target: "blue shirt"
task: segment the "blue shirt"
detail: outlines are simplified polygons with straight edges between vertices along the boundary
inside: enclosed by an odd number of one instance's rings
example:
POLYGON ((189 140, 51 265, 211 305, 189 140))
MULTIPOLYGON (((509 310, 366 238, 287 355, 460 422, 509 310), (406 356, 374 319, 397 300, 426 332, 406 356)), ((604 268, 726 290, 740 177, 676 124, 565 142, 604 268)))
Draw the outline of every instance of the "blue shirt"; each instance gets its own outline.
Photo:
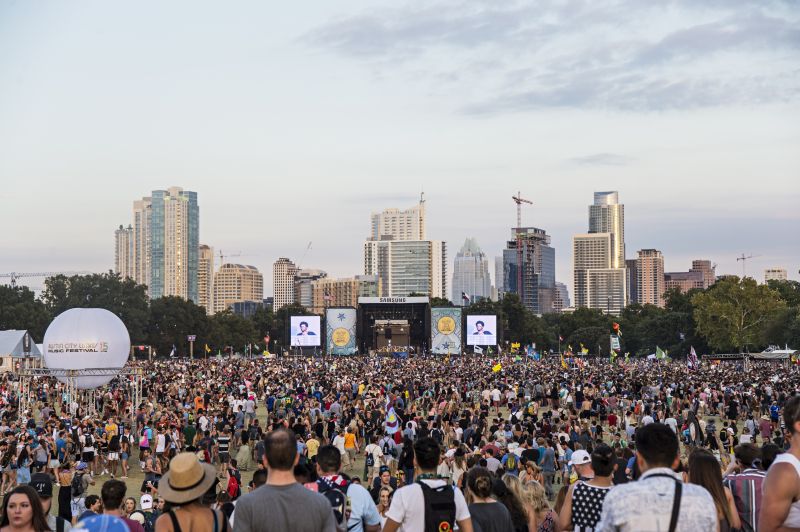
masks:
POLYGON ((356 484, 349 484, 346 495, 350 499, 351 507, 351 514, 348 523, 348 532, 363 532, 363 523, 370 525, 376 525, 380 524, 380 516, 370 494, 363 486, 356 484))

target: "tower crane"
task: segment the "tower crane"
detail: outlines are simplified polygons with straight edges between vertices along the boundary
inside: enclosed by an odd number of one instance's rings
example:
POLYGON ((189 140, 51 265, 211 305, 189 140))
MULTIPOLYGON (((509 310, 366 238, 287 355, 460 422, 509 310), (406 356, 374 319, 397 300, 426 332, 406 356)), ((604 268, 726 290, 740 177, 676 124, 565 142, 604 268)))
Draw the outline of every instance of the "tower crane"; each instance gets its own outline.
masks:
POLYGON ((761 255, 748 255, 746 256, 743 252, 742 255, 736 258, 737 262, 741 261, 742 263, 743 273, 742 278, 743 280, 746 276, 746 261, 752 258, 756 258, 760 256, 761 255))
POLYGON ((13 287, 17 287, 17 279, 42 277, 46 278, 58 275, 64 275, 68 276, 79 275, 85 275, 90 274, 93 272, 83 271, 58 271, 56 272, 38 272, 34 273, 26 272, 23 273, 17 272, 4 273, 0 274, 0 278, 10 278, 9 286, 13 287))
POLYGON ((225 258, 238 257, 242 256, 242 252, 238 252, 233 254, 224 255, 222 250, 219 251, 220 263, 220 268, 224 263, 225 265, 225 258))
POLYGON ((517 217, 516 236, 517 244, 517 289, 521 302, 523 302, 523 275, 522 270, 523 262, 522 239, 522 231, 521 208, 522 204, 526 204, 533 205, 532 201, 522 198, 520 190, 517 195, 512 197, 512 198, 516 205, 517 217))

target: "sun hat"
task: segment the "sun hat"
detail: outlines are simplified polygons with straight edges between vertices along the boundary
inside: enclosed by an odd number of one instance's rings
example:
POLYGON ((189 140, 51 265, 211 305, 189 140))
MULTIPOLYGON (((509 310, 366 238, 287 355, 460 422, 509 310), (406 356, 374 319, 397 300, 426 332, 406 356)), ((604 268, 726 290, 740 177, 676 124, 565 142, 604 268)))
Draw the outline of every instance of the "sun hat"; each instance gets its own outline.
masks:
POLYGON ((570 460, 568 464, 573 466, 586 464, 591 462, 591 458, 588 452, 582 449, 574 451, 570 460))
POLYGON ((217 481, 215 468, 211 465, 200 462, 194 453, 184 452, 177 455, 170 461, 169 470, 163 475, 159 484, 159 494, 165 501, 175 504, 186 503, 200 498, 217 481))

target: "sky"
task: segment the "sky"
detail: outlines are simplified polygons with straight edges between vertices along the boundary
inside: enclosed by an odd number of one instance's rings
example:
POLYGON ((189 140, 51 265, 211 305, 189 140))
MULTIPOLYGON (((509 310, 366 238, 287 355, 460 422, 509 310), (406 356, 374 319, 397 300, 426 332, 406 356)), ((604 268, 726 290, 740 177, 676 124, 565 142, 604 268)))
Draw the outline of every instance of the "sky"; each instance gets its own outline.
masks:
POLYGON ((271 295, 271 262, 284 256, 339 277, 363 273, 362 252, 372 211, 413 206, 425 192, 429 238, 448 241, 450 261, 467 237, 474 237, 490 258, 499 254, 517 217, 511 196, 519 191, 534 204, 523 208, 523 225, 545 228, 556 250, 557 279, 571 287, 571 237, 588 230, 588 209, 594 191, 617 190, 624 205, 627 257, 646 247, 662 250, 667 271, 687 271, 693 258, 711 258, 720 273, 742 274, 741 254, 751 255, 746 273, 762 279, 764 267, 782 267, 800 279, 800 11, 794 1, 519 1, 267 2, 141 1, 30 2, 5 0, 0 9, 0 272, 104 271, 114 267, 114 228, 131 223, 133 200, 176 185, 199 193, 201 241, 265 273, 265 295, 271 295))

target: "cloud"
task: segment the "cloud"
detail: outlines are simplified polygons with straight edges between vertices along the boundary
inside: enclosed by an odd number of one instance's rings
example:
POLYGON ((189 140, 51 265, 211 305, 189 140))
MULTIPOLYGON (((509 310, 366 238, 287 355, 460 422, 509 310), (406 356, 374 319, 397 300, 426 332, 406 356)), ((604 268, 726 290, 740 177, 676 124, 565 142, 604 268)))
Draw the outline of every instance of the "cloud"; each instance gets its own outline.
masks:
POLYGON ((567 162, 573 164, 591 166, 621 166, 629 164, 633 161, 633 158, 623 155, 611 153, 598 153, 594 154, 586 155, 568 159, 567 162))
POLYGON ((441 2, 418 7, 418 3, 371 11, 329 22, 302 37, 308 43, 363 62, 387 76, 405 76, 409 84, 423 84, 431 94, 461 95, 451 103, 455 109, 470 116, 556 107, 608 109, 631 111, 657 111, 796 100, 800 92, 800 15, 786 2, 693 2, 677 0, 668 4, 641 2, 563 2, 546 0, 537 2, 441 2))

